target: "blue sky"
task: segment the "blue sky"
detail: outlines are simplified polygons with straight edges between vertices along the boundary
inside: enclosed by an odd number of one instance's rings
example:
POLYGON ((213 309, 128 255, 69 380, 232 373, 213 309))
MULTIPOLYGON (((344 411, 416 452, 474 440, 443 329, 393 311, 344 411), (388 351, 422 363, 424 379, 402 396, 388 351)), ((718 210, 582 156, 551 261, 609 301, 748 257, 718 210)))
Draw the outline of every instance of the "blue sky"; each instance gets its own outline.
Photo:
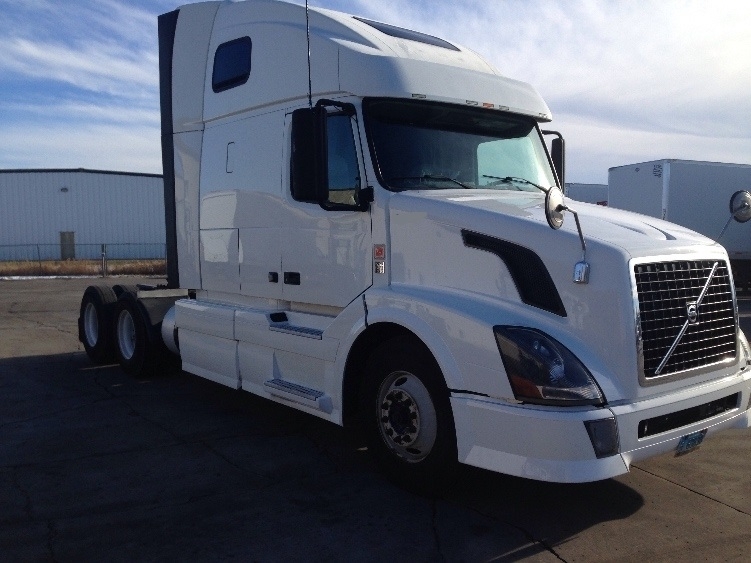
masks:
MULTIPOLYGON (((310 5, 341 10, 436 35, 474 49, 507 76, 532 83, 545 98, 554 115, 553 127, 563 132, 567 140, 568 182, 607 183, 608 167, 662 158, 674 158, 751 164, 751 3, 745 0, 707 1, 493 0, 310 0, 310 5)), ((0 168, 86 168, 161 173, 159 130, 156 16, 185 3, 178 0, 0 0, 0 168)))

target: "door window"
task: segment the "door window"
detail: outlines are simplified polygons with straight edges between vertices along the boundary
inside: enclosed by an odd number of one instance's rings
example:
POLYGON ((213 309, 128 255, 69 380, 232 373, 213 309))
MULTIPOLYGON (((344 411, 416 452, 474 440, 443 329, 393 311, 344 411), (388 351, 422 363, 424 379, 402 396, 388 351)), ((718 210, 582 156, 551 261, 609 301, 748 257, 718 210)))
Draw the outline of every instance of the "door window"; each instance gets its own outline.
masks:
POLYGON ((356 149, 350 116, 342 114, 329 115, 327 120, 328 156, 329 203, 355 205, 355 192, 360 183, 360 174, 356 149))

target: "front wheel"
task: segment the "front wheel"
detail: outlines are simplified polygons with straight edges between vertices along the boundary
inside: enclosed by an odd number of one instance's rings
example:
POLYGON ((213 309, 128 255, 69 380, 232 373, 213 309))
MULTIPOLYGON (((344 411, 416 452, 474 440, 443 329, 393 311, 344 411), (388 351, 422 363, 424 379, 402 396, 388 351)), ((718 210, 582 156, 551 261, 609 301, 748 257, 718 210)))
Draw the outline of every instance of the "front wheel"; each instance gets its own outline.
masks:
POLYGON ((394 339, 379 346, 371 355, 367 365, 360 397, 360 414, 368 445, 380 467, 394 483, 416 492, 433 496, 441 492, 453 480, 458 464, 454 425, 448 392, 441 373, 431 354, 420 343, 394 339))

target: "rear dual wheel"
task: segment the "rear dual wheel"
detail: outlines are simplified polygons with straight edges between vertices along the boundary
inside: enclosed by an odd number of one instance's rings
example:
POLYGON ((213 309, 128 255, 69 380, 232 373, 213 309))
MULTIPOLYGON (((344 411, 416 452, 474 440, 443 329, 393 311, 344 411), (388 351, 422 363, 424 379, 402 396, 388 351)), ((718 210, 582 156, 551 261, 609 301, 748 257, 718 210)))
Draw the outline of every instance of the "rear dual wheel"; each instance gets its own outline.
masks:
POLYGON ((150 375, 158 365, 160 357, 163 353, 160 339, 155 339, 151 333, 152 328, 135 295, 129 292, 124 292, 120 297, 114 307, 112 331, 114 336, 114 345, 115 355, 123 370, 128 374, 136 377, 150 375))
POLYGON ((79 318, 79 338, 83 344, 88 357, 96 364, 111 363, 114 359, 114 351, 111 328, 113 308, 117 300, 116 294, 110 287, 102 286, 89 286, 85 291, 81 302, 79 318))

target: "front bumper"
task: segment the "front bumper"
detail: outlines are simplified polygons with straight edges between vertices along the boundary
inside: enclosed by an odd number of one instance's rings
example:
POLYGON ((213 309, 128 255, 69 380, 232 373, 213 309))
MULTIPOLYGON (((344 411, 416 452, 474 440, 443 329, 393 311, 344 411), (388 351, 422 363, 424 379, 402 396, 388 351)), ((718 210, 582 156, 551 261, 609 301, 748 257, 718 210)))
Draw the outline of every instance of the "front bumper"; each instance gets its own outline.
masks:
POLYGON ((456 429, 459 462, 507 474, 544 481, 561 482, 586 482, 610 478, 628 472, 631 463, 675 450, 682 437, 705 429, 709 435, 724 429, 750 427, 751 369, 729 377, 703 385, 633 403, 601 408, 565 408, 510 404, 487 398, 458 393, 452 394, 451 401, 456 429), (717 415, 639 439, 639 425, 641 421, 659 418, 725 398, 738 393, 737 406, 717 415), (619 454, 597 459, 584 422, 615 417, 618 431, 619 454))

